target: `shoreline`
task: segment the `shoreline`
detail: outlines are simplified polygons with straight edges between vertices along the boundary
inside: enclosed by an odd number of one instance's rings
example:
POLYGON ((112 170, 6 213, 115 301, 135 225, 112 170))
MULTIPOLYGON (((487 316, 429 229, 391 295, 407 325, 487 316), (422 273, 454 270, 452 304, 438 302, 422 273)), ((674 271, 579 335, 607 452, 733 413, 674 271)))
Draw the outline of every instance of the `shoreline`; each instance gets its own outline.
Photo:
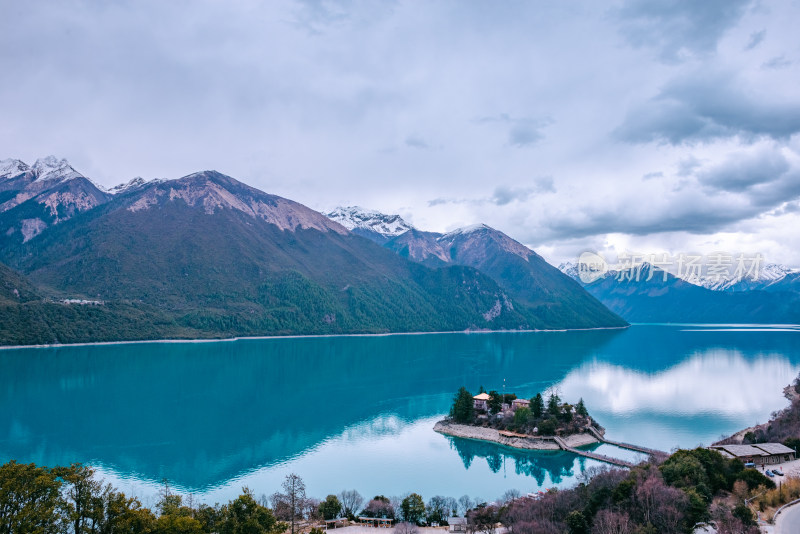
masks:
MULTIPOLYGON (((757 424, 743 429, 736 432, 731 435, 712 443, 712 446, 723 444, 742 444, 744 440, 744 436, 749 432, 766 429, 771 424, 772 420, 771 419, 766 422, 757 424)), ((796 392, 793 386, 791 384, 784 387, 783 392, 784 396, 789 402, 789 406, 781 409, 781 411, 790 407, 796 398, 800 397, 800 393, 796 392)))
MULTIPOLYGON (((438 433, 449 436, 495 443, 516 449, 525 450, 548 450, 553 451, 562 450, 551 436, 545 436, 538 438, 530 437, 526 438, 516 437, 509 437, 500 435, 498 430, 492 428, 480 427, 449 422, 445 420, 440 420, 434 426, 433 430, 438 433)), ((595 437, 589 434, 573 434, 561 439, 569 446, 573 448, 596 443, 601 443, 595 437)))
POLYGON ((41 344, 23 345, 0 345, 0 350, 9 350, 33 348, 53 348, 93 346, 141 344, 174 343, 206 343, 257 340, 323 338, 354 337, 377 337, 400 336, 433 335, 462 334, 528 333, 551 333, 585 331, 616 330, 621 330, 629 328, 631 324, 624 326, 563 329, 507 330, 477 330, 396 332, 374 333, 332 334, 306 334, 251 336, 239 336, 224 338, 190 338, 184 339, 176 338, 137 340, 106 341, 90 342, 41 344))

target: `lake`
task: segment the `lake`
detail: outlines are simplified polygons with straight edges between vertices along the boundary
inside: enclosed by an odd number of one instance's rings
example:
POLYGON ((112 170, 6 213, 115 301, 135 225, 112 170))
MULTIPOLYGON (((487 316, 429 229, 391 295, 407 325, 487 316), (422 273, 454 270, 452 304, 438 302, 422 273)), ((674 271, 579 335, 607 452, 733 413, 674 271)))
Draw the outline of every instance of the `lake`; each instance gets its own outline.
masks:
MULTIPOLYGON (((768 419, 771 413, 787 405, 781 390, 800 373, 800 327, 759 326, 635 325, 627 329, 565 332, 473 333, 262 339, 194 343, 170 342, 0 350, 0 461, 16 460, 50 466, 81 462, 95 466, 106 481, 152 505, 162 480, 206 503, 225 502, 247 485, 258 495, 276 492, 284 476, 292 471, 304 478, 309 496, 319 497, 353 488, 365 496, 419 494, 495 499, 511 488, 525 493, 555 486, 573 485, 584 470, 599 463, 564 452, 522 452, 487 443, 445 437, 432 431, 433 424, 447 412, 458 387, 505 390, 527 398, 553 387, 569 403, 583 398, 591 414, 607 429, 607 437, 665 450, 709 444, 723 435, 768 419)), ((627 458, 626 453, 602 444, 597 451, 627 458)))

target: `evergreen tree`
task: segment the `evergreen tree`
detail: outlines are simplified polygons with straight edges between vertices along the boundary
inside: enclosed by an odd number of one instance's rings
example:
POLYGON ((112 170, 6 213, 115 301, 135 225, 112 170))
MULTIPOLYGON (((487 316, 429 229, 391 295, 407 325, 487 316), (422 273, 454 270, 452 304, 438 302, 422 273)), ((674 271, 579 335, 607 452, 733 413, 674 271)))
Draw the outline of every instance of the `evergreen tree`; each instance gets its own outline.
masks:
POLYGON ((544 402, 541 393, 538 393, 531 399, 530 408, 535 419, 540 419, 544 411, 544 402))
POLYGON ((558 416, 560 412, 560 399, 554 391, 548 398, 547 408, 550 415, 554 416, 558 416))
POLYGON ((580 398, 575 408, 576 413, 581 416, 586 417, 588 416, 588 412, 585 406, 584 402, 582 398, 580 398))
POLYGON ((472 421, 474 417, 474 407, 473 396, 463 387, 461 387, 455 397, 453 405, 450 412, 451 417, 458 423, 467 423, 472 421))
POLYGON ((403 499, 401 506, 402 514, 404 520, 411 523, 418 524, 422 521, 425 515, 425 506, 422 498, 419 494, 413 493, 403 499))
POLYGON ((335 495, 328 495, 326 499, 319 504, 319 511, 325 520, 328 520, 337 518, 341 512, 342 506, 337 496, 335 495))
POLYGON ((489 392, 490 399, 487 402, 490 414, 494 414, 499 413, 502 409, 503 402, 503 398, 501 394, 494 390, 489 392))

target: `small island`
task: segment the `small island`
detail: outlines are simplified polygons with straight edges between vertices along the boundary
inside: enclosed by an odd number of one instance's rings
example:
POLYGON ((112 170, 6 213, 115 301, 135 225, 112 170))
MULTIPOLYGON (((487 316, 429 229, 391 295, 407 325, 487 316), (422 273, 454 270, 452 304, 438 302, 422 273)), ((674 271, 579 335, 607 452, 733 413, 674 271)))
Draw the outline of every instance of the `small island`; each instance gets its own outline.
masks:
POLYGON ((544 450, 570 449, 603 441, 605 430, 589 415, 582 398, 574 405, 564 403, 554 391, 550 393, 546 402, 542 394, 538 393, 530 399, 522 399, 511 393, 486 392, 482 387, 477 395, 473 395, 463 387, 456 394, 448 417, 436 423, 434 430, 445 435, 470 439, 490 441, 514 448, 544 450))

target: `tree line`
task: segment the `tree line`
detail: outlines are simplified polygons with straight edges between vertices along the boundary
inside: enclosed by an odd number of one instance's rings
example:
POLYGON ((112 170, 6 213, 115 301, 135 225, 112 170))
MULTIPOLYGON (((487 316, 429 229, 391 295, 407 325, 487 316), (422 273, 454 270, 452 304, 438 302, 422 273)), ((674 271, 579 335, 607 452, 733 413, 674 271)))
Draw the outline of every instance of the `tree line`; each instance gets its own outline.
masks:
MULTIPOLYGON (((378 495, 368 500, 353 489, 330 495, 322 501, 307 497, 303 480, 295 474, 286 475, 279 492, 258 498, 246 487, 238 497, 222 505, 196 504, 164 486, 153 509, 145 507, 136 497, 130 497, 97 479, 92 468, 78 464, 51 468, 10 461, 0 467, 0 534, 270 534, 306 532, 321 534, 319 520, 371 518, 392 519, 403 534, 412 534, 417 526, 446 523, 451 516, 467 516, 468 531, 492 533, 497 522, 511 528, 515 534, 668 534, 690 532, 698 522, 714 520, 719 534, 756 534, 758 530, 747 501, 770 507, 785 496, 773 494, 774 483, 754 469, 746 469, 740 461, 726 459, 716 451, 702 448, 675 452, 661 464, 647 462, 629 470, 592 468, 582 475, 580 485, 570 489, 553 489, 532 498, 510 489, 497 503, 474 502, 467 494, 458 499, 436 495, 425 502, 421 495, 413 492, 401 498, 378 495)), ((800 489, 794 488, 784 498, 800 493, 800 489)))
MULTIPOLYGON (((533 434, 548 435, 576 433, 590 425, 596 428, 601 428, 590 416, 582 398, 574 405, 563 402, 556 392, 551 392, 546 402, 542 394, 538 393, 529 400, 529 407, 521 407, 512 412, 503 410, 504 405, 509 405, 518 397, 514 394, 501 394, 494 390, 488 392, 486 417, 482 419, 474 406, 474 397, 465 387, 461 387, 455 396, 449 414, 451 419, 460 424, 474 424, 482 422, 495 428, 533 434)), ((485 388, 481 387, 479 393, 485 393, 485 388)))

